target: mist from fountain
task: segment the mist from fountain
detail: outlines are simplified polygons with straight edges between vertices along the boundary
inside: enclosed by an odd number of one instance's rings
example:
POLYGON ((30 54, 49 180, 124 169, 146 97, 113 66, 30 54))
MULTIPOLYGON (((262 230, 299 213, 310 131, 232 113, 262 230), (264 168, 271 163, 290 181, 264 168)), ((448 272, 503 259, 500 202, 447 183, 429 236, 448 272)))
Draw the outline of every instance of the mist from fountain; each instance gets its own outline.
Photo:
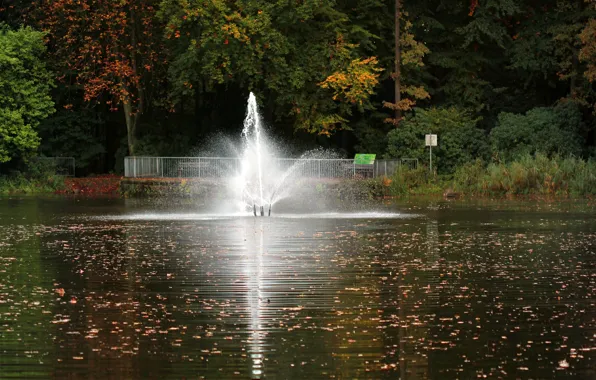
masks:
MULTIPOLYGON (((235 138, 221 134, 216 134, 205 140, 202 147, 198 148, 195 154, 204 157, 227 157, 225 174, 222 178, 225 185, 225 193, 218 194, 219 202, 209 207, 217 213, 245 215, 268 216, 272 209, 277 210, 274 215, 289 213, 321 212, 336 208, 335 201, 322 192, 327 186, 327 178, 341 178, 344 162, 328 160, 345 158, 338 152, 330 149, 319 148, 308 150, 296 158, 296 147, 268 135, 265 125, 260 115, 256 95, 250 92, 247 104, 246 113, 241 134, 235 138)), ((347 207, 347 202, 341 206, 347 207)), ((349 164, 347 171, 351 171, 349 164)))

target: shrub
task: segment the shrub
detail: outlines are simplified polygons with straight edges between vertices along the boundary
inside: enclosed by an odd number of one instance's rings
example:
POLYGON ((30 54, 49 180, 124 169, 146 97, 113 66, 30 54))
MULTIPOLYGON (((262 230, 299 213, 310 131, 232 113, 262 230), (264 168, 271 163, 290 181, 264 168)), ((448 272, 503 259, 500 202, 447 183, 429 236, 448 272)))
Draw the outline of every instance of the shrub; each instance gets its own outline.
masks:
POLYGON ((489 148, 484 131, 476 127, 479 119, 473 119, 468 112, 457 108, 432 108, 427 110, 417 109, 415 115, 406 118, 399 126, 388 133, 387 158, 416 158, 422 162, 427 162, 429 158, 429 152, 424 142, 425 134, 438 134, 438 146, 433 148, 433 165, 437 167, 439 173, 453 173, 457 167, 473 160, 478 157, 486 157, 489 153, 489 148))
POLYGON ((550 157, 556 154, 563 156, 575 155, 580 157, 584 141, 582 134, 585 127, 582 121, 582 116, 578 106, 571 102, 567 102, 551 108, 535 108, 529 111, 524 115, 502 112, 498 117, 497 125, 491 132, 490 137, 493 151, 505 162, 518 159, 525 155, 532 155, 540 152, 550 157))

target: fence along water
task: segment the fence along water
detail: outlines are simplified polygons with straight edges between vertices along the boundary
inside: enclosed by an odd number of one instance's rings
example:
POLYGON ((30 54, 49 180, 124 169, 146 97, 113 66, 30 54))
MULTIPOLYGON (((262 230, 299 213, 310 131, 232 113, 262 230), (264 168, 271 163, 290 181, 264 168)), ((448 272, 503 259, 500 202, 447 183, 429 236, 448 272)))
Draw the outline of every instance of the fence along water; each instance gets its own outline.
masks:
MULTIPOLYGON (((212 157, 140 157, 134 156, 125 158, 125 177, 138 178, 144 177, 159 178, 226 178, 235 176, 240 170, 241 162, 240 158, 212 157)), ((291 169, 294 177, 311 178, 370 178, 393 175, 402 164, 414 169, 418 166, 418 159, 412 159, 376 160, 372 165, 356 165, 353 159, 304 159, 276 158, 274 163, 281 173, 291 169)))

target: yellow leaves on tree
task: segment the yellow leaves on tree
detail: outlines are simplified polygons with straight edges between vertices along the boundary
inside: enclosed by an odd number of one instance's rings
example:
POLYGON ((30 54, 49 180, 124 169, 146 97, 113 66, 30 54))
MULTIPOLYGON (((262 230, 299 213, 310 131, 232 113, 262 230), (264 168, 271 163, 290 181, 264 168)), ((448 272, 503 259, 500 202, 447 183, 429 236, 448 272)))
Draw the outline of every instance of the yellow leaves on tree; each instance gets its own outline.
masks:
POLYGON ((404 31, 400 35, 401 59, 401 65, 405 67, 424 67, 423 59, 430 51, 425 44, 415 40, 415 36, 410 31, 413 25, 409 20, 402 23, 404 26, 404 31))
POLYGON ((337 130, 337 126, 347 122, 347 120, 336 114, 330 115, 320 115, 317 119, 314 124, 317 127, 309 132, 311 133, 316 133, 320 135, 329 137, 337 130))
POLYGON ((326 78, 323 82, 319 83, 320 87, 333 90, 333 100, 343 101, 362 106, 367 102, 369 98, 374 92, 375 87, 378 85, 379 72, 384 71, 378 65, 378 61, 376 57, 372 57, 365 59, 355 59, 343 70, 335 72, 326 78))
MULTIPOLYGON (((384 107, 393 110, 408 111, 414 108, 417 100, 430 99, 430 95, 423 86, 414 85, 409 83, 408 73, 424 66, 423 59, 430 51, 425 44, 415 40, 414 34, 410 31, 413 25, 410 21, 404 19, 407 15, 406 11, 401 13, 402 23, 402 30, 399 41, 401 50, 400 57, 401 76, 397 79, 400 81, 400 94, 405 95, 397 103, 393 102, 383 102, 384 107)), ((398 126, 399 120, 395 118, 388 118, 384 121, 398 126)), ((392 74, 394 78, 396 74, 392 74)))

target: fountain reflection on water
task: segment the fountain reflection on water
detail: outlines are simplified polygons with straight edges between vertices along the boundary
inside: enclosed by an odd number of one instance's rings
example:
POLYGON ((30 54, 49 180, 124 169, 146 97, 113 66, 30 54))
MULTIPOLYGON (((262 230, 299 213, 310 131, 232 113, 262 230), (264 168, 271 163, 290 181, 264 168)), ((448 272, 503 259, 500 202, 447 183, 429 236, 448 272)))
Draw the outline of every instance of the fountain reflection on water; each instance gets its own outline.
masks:
POLYGON ((248 256, 248 264, 246 267, 246 272, 249 288, 247 295, 247 299, 250 310, 250 326, 251 332, 249 340, 249 353, 251 360, 251 379, 260 379, 263 374, 264 368, 264 345, 265 335, 262 324, 261 304, 266 302, 262 281, 263 277, 263 259, 265 243, 264 240, 264 232, 265 226, 261 223, 251 228, 244 228, 245 242, 250 243, 245 245, 248 256), (252 242, 253 238, 256 241, 252 242))

